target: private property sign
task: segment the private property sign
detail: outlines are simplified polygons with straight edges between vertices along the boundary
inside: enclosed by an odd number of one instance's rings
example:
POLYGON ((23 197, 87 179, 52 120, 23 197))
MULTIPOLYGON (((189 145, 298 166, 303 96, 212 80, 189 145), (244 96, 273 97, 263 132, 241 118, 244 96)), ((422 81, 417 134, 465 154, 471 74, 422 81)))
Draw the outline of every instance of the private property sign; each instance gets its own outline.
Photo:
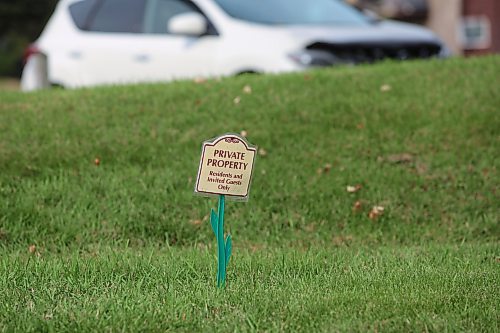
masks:
POLYGON ((237 200, 248 200, 249 190, 252 176, 252 172, 256 153, 256 149, 248 144, 244 139, 235 134, 226 134, 203 143, 202 152, 195 189, 195 192, 204 195, 224 195, 237 200))

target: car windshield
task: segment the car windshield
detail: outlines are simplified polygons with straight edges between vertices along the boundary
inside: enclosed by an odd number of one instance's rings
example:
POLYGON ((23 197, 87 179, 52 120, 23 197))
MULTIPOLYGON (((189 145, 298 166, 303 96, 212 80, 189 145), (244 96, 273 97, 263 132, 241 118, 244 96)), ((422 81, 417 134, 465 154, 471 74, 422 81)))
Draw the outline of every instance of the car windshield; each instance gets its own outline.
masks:
POLYGON ((280 25, 334 25, 357 26, 369 24, 370 20, 360 12, 339 0, 215 0, 229 15, 235 18, 247 21, 265 24, 280 25))

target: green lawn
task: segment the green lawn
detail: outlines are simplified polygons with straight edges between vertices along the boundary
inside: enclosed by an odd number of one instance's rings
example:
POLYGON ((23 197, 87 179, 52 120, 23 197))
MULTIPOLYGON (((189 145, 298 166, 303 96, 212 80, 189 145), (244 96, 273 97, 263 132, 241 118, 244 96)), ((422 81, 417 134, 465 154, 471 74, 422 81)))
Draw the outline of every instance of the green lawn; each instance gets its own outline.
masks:
POLYGON ((498 285, 498 262, 494 262, 499 246, 489 245, 439 246, 420 247, 338 248, 316 250, 269 249, 252 252, 241 250, 235 255, 229 273, 230 281, 225 291, 214 289, 214 251, 173 248, 169 249, 147 248, 140 249, 102 248, 94 253, 48 254, 40 258, 27 259, 25 254, 10 254, 0 259, 2 298, 8 300, 0 305, 0 319, 5 331, 117 331, 143 332, 148 331, 307 331, 448 331, 499 331, 498 300, 500 296, 498 285))
POLYGON ((440 61, 393 63, 275 76, 244 76, 220 80, 74 90, 54 90, 27 94, 0 90, 0 331, 262 331, 500 331, 500 176, 500 56, 440 61), (234 247, 225 291, 215 288, 216 259, 215 242, 207 217, 217 200, 192 196, 202 141, 222 133, 246 131, 250 142, 260 147, 249 202, 226 204, 226 228, 232 235, 234 247), (375 218, 369 214, 373 206, 383 206, 383 214, 375 218), (356 193, 348 193, 347 186, 358 186, 356 193))

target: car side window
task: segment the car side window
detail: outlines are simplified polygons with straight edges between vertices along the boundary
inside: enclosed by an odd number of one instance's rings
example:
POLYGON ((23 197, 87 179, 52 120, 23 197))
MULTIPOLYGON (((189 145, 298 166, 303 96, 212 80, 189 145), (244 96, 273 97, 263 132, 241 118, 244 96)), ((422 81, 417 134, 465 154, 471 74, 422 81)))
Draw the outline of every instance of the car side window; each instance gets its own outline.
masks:
POLYGON ((176 15, 185 13, 194 12, 203 14, 194 4, 189 1, 181 0, 149 0, 148 8, 145 21, 145 33, 158 34, 168 34, 167 25, 169 20, 176 15))
POLYGON ((88 25, 89 18, 93 8, 96 4, 98 0, 84 0, 77 2, 70 5, 69 8, 70 13, 75 24, 78 28, 82 30, 86 30, 88 25))
POLYGON ((87 30, 98 32, 127 33, 142 33, 143 31, 145 7, 146 0, 100 0, 92 10, 95 11, 95 15, 90 20, 87 30))

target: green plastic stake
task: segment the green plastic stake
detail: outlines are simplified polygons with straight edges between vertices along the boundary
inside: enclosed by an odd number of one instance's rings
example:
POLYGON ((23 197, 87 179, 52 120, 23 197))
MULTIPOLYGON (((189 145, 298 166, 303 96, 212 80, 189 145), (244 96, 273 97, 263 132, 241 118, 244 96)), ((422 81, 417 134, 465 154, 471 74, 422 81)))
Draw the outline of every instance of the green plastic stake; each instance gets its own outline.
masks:
POLYGON ((218 256, 217 283, 218 287, 225 287, 227 265, 229 262, 232 248, 232 244, 230 234, 224 241, 224 219, 225 197, 224 195, 219 196, 218 210, 217 214, 212 208, 210 220, 212 228, 217 240, 218 256))

